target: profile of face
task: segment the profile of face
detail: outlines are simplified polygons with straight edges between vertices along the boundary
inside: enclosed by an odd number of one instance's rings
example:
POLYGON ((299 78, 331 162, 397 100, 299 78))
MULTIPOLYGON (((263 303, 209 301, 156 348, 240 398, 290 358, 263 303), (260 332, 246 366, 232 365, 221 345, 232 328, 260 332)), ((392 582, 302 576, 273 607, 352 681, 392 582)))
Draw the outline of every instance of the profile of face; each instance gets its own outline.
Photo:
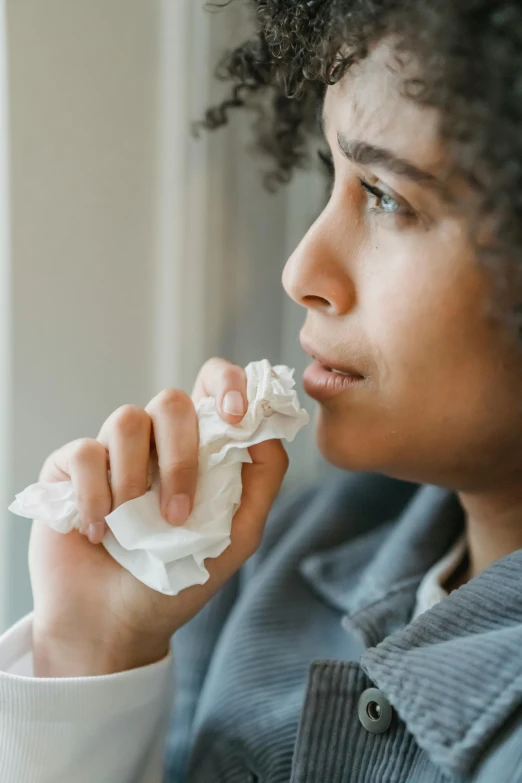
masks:
POLYGON ((448 162, 438 131, 439 119, 437 110, 421 106, 401 94, 402 75, 387 41, 376 45, 367 58, 349 71, 340 83, 327 89, 323 111, 325 135, 331 152, 335 175, 329 202, 287 263, 282 280, 287 293, 307 311, 301 337, 304 348, 324 366, 311 366, 305 387, 320 402, 316 422, 318 447, 331 463, 348 470, 374 471, 413 481, 436 484, 464 492, 482 492, 514 479, 522 465, 522 355, 519 337, 491 315, 492 283, 478 262, 461 201, 468 196, 457 178, 443 178, 448 162), (324 367, 344 369, 352 378, 331 373, 324 367))

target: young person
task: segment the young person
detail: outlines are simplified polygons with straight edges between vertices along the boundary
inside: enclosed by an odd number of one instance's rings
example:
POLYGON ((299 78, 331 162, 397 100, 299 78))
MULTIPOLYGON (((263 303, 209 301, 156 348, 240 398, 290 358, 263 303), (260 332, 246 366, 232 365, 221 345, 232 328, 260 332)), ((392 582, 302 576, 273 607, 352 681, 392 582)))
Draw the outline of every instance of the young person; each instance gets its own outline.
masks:
POLYGON ((75 441, 54 452, 43 465, 41 480, 72 479, 77 489, 85 535, 60 536, 35 524, 30 554, 35 610, 0 641, 0 766, 4 783, 154 781, 304 783, 514 783, 522 779, 522 362, 519 318, 522 233, 522 7, 506 0, 258 0, 255 36, 226 58, 223 69, 234 84, 232 98, 205 118, 210 128, 225 122, 229 109, 266 99, 270 104, 260 143, 277 161, 272 181, 285 181, 312 145, 317 114, 321 113, 333 178, 328 204, 286 265, 282 281, 288 294, 306 309, 301 342, 314 361, 306 372, 305 388, 319 402, 315 429, 320 450, 342 472, 332 481, 280 502, 266 521, 288 463, 279 441, 252 448, 253 464, 244 467, 244 497, 233 524, 232 546, 218 559, 206 561, 211 580, 171 598, 152 592, 121 569, 99 544, 109 510, 145 492, 150 448, 157 449, 162 477, 162 505, 171 524, 183 524, 191 510, 196 478, 197 433, 194 400, 213 394, 225 419, 238 424, 245 409, 244 373, 221 359, 204 365, 191 398, 178 390, 163 390, 144 410, 124 405, 104 423, 97 438, 75 441), (171 637, 176 678, 170 689, 171 637))

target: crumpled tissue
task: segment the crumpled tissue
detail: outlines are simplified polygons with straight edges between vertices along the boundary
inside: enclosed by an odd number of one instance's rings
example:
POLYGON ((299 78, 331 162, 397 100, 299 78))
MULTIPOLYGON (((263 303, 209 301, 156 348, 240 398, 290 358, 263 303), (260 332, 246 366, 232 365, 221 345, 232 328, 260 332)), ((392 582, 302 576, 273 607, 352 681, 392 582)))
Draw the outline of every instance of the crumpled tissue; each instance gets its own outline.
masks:
MULTIPOLYGON (((167 595, 175 595, 189 586, 205 583, 210 577, 203 560, 217 557, 229 546, 232 520, 241 500, 242 488, 242 463, 252 462, 247 448, 272 438, 292 440, 309 419, 307 412, 301 408, 294 388, 293 371, 282 365, 272 367, 267 360, 250 363, 246 368, 248 409, 243 421, 237 427, 226 423, 218 415, 214 398, 206 397, 196 404, 200 434, 198 479, 193 513, 182 527, 173 527, 161 516, 157 459, 150 459, 148 489, 144 495, 121 505, 105 518, 109 529, 102 543, 114 559, 149 587, 167 595)), ((81 527, 74 489, 71 481, 57 482, 39 482, 26 488, 8 508, 16 514, 45 523, 58 532, 66 534, 81 527)))

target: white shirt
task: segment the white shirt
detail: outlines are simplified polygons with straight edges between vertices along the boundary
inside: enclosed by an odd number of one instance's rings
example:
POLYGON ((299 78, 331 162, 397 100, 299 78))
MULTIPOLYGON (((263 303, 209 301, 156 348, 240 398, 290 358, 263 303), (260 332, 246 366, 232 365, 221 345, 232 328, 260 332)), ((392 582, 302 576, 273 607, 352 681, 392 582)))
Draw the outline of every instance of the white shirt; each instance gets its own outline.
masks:
POLYGON ((448 593, 443 586, 461 563, 467 550, 467 542, 465 534, 463 534, 445 556, 435 564, 425 575, 419 586, 416 597, 416 605, 412 619, 416 619, 419 615, 431 608, 442 600, 448 593))
POLYGON ((34 678, 32 670, 32 619, 29 615, 0 638, 0 783, 160 783, 162 779, 164 739, 173 698, 171 654, 159 663, 115 675, 87 678, 53 679, 34 678))
MULTIPOLYGON (((155 664, 110 676, 61 679, 35 679, 32 668, 32 619, 29 615, 0 637, 0 761, 1 783, 161 783, 163 775, 163 749, 173 697, 172 655, 155 664)), ((459 564, 466 550, 466 542, 463 536, 444 558, 432 567, 419 586, 414 618, 434 605, 447 595, 442 585, 459 564)))

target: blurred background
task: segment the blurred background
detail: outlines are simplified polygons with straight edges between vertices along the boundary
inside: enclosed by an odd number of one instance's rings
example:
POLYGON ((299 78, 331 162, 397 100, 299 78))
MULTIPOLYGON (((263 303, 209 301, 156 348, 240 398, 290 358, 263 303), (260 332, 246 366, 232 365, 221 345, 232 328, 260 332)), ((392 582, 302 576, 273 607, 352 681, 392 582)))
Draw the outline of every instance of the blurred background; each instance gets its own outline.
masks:
MULTIPOLYGON (((243 365, 262 358, 295 366, 298 380, 307 362, 297 338, 305 313, 286 299, 280 281, 285 260, 319 210, 325 187, 318 173, 305 172, 275 196, 264 191, 261 173, 267 162, 249 153, 251 117, 238 114, 227 128, 196 140, 190 134, 191 123, 226 89, 212 77, 221 52, 241 38, 249 24, 237 2, 218 12, 204 9, 200 0, 5 0, 1 8, 0 93, 0 278, 0 500, 5 510, 17 492, 36 480, 45 456, 66 442, 82 436, 94 437, 111 411, 127 402, 143 406, 161 389, 174 386, 190 390, 202 362, 216 354, 243 365)), ((0 516, 0 631, 32 608, 27 565, 27 546, 30 523, 5 511, 0 516)), ((289 448, 291 461, 285 492, 319 477, 326 468, 314 445, 313 428, 309 426, 289 448)))

